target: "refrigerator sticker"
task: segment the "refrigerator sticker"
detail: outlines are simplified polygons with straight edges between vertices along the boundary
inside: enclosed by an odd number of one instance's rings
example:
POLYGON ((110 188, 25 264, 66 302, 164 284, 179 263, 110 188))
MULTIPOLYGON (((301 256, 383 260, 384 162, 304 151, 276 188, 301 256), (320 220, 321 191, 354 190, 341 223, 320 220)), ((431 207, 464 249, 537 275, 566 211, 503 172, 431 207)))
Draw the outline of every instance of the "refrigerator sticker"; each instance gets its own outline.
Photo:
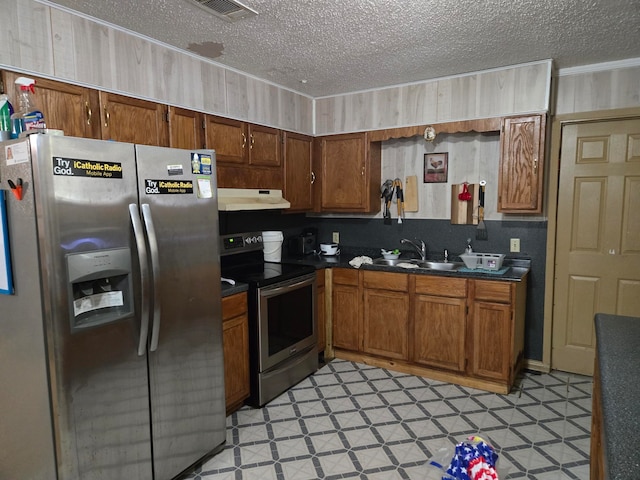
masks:
POLYGON ((73 306, 74 310, 74 314, 76 317, 82 314, 99 309, 111 307, 117 307, 125 305, 124 304, 122 291, 115 291, 90 295, 74 300, 73 306))
POLYGON ((29 155, 27 142, 14 143, 4 147, 5 151, 6 165, 12 165, 21 163, 25 163, 29 161, 29 155))
POLYGON ((211 186, 211 182, 209 178, 197 178, 198 190, 198 198, 212 198, 213 195, 211 186))
POLYGON ((163 180, 145 179, 145 194, 193 194, 193 182, 190 180, 175 181, 171 180, 163 180))
POLYGON ((110 179, 115 178, 123 178, 122 170, 122 163, 114 162, 108 162, 58 157, 53 157, 53 174, 61 176, 70 176, 89 177, 106 178, 110 179))
POLYGON ((192 173, 195 174, 200 174, 201 172, 201 166, 200 155, 197 153, 192 153, 191 155, 191 159, 192 173))
POLYGON ((177 175, 183 175, 183 166, 179 164, 175 165, 167 165, 167 171, 168 175, 172 176, 177 175))
POLYGON ((200 154, 200 159, 201 171, 200 173, 204 175, 211 175, 212 173, 212 159, 210 155, 202 154, 200 154))

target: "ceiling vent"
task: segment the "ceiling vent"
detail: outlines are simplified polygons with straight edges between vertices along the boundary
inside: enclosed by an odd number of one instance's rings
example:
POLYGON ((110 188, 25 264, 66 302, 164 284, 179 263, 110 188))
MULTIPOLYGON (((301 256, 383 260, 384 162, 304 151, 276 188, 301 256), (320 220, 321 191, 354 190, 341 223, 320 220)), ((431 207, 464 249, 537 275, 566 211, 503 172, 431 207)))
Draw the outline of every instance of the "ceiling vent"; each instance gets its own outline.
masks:
POLYGON ((229 22, 233 22, 255 16, 259 13, 258 12, 234 0, 190 0, 194 3, 210 13, 229 22))

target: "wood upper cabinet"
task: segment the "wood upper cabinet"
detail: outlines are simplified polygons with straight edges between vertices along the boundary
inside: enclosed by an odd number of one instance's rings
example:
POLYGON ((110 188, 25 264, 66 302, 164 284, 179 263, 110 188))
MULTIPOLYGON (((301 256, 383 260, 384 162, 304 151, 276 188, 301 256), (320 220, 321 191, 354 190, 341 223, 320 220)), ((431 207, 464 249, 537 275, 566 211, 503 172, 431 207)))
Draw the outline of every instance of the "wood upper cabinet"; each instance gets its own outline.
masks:
POLYGON ((258 126, 235 120, 206 114, 205 126, 206 134, 206 148, 214 149, 216 153, 218 180, 218 187, 237 188, 250 188, 283 189, 282 154, 282 134, 280 130, 268 127, 258 126))
POLYGON ((359 278, 358 271, 354 269, 342 268, 332 269, 332 322, 333 344, 335 347, 355 351, 361 350, 362 328, 362 320, 361 316, 362 300, 359 288, 359 278))
POLYGON ((381 142, 369 142, 368 133, 359 133, 335 135, 320 138, 319 143, 321 174, 321 211, 376 213, 381 210, 380 194, 381 172, 381 142))
MULTIPOLYGON (((101 139, 99 92, 96 90, 74 85, 26 75, 28 77, 36 80, 36 90, 35 97, 36 106, 43 112, 47 128, 61 130, 68 136, 101 139)), ((4 89, 16 109, 18 108, 15 90, 15 80, 19 77, 24 75, 3 70, 2 74, 4 89)))
POLYGON ((248 331, 247 294, 243 292, 222 298, 223 332, 224 368, 225 384, 225 395, 227 415, 242 405, 244 401, 250 394, 249 371, 249 346, 248 331))
POLYGON ((169 146, 173 148, 194 149, 200 149, 205 148, 204 127, 204 114, 194 111, 177 107, 169 106, 169 125, 170 137, 169 146))
POLYGON ((312 163, 313 159, 313 138, 308 136, 289 132, 284 132, 284 184, 283 195, 291 204, 290 211, 311 211, 313 208, 313 191, 315 176, 312 163))
POLYGON ((100 91, 100 97, 102 128, 102 139, 148 145, 169 146, 169 128, 167 106, 157 103, 100 91))
POLYGON ((503 120, 501 132, 501 151, 498 188, 498 211, 505 213, 534 214, 542 212, 542 199, 544 171, 544 146, 546 119, 546 115, 531 115, 524 117, 508 117, 503 120))
POLYGON ((408 283, 409 275, 398 273, 388 273, 372 271, 363 271, 362 277, 363 289, 363 351, 385 357, 404 360, 408 359, 408 328, 409 306, 408 283))
POLYGON ((467 280, 462 278, 451 278, 431 276, 415 276, 415 296, 413 310, 413 361, 419 364, 460 372, 464 372, 466 368, 466 316, 467 280))
POLYGON ((470 280, 472 301, 469 322, 469 333, 471 348, 469 371, 472 375, 498 381, 505 382, 509 385, 513 383, 518 363, 521 359, 524 347, 524 315, 525 306, 523 298, 526 293, 526 278, 521 282, 505 282, 486 280, 470 280))

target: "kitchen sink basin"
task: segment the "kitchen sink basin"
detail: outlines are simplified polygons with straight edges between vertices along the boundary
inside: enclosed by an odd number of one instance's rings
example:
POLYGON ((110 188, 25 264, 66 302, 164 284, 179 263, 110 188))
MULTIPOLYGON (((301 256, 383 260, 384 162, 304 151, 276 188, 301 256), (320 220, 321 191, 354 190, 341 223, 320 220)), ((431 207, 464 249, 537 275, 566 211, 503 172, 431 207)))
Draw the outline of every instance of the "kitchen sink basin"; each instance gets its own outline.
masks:
POLYGON ((450 271, 454 271, 463 265, 457 262, 429 261, 422 261, 418 259, 391 259, 377 258, 373 260, 373 265, 394 267, 401 263, 408 263, 414 265, 420 269, 450 271))
POLYGON ((462 265, 461 263, 453 262, 430 261, 426 261, 423 268, 426 268, 436 270, 453 271, 458 269, 462 265))

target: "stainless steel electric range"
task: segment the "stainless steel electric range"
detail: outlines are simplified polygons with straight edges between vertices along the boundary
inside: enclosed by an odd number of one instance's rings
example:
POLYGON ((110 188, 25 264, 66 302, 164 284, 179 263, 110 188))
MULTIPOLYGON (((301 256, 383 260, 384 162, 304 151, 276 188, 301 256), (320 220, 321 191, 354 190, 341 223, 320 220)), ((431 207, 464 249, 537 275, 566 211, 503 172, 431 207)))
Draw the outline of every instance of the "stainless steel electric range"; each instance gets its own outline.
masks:
POLYGON ((316 305, 316 280, 314 267, 295 264, 264 262, 262 232, 249 232, 221 236, 221 273, 223 277, 246 283, 249 287, 248 294, 251 393, 248 404, 261 407, 318 369, 316 305))

